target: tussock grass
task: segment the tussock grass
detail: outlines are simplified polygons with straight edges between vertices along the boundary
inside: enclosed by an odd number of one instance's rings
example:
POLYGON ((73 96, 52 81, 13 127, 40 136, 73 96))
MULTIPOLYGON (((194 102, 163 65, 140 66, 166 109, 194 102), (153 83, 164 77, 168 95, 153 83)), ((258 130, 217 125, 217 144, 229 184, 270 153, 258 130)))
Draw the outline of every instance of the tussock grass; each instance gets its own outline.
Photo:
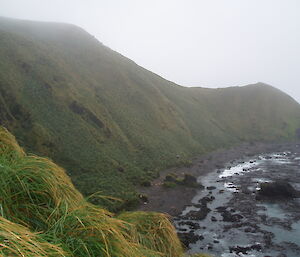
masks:
POLYGON ((153 251, 148 250, 142 246, 130 240, 132 235, 127 233, 125 229, 127 224, 119 219, 113 218, 113 214, 105 210, 90 204, 86 204, 78 207, 60 218, 50 230, 49 233, 58 238, 59 242, 68 247, 68 250, 75 256, 87 256, 91 257, 106 256, 124 257, 141 256, 161 256, 160 254, 153 251))
POLYGON ((0 155, 1 155, 5 154, 7 158, 9 157, 13 158, 14 157, 20 157, 25 156, 25 154, 24 150, 20 147, 15 138, 12 134, 8 132, 6 128, 0 127, 0 155))
POLYGON ((4 217, 10 217, 16 222, 28 224, 35 230, 46 230, 49 224, 49 221, 53 220, 53 216, 59 217, 64 212, 66 208, 70 209, 74 208, 84 200, 81 194, 76 190, 71 181, 62 168, 61 168, 48 159, 34 156, 26 156, 16 159, 12 163, 6 160, 6 155, 1 155, 0 159, 2 164, 0 167, 1 172, 0 181, 0 198, 3 199, 1 203, 4 217))
POLYGON ((162 256, 173 257, 178 257, 183 255, 183 249, 181 243, 178 238, 175 229, 171 223, 168 216, 166 214, 151 212, 126 212, 118 216, 118 218, 127 222, 131 225, 128 228, 130 234, 131 232, 131 240, 148 248, 165 254, 162 256))
POLYGON ((48 256, 55 257, 62 257, 67 256, 63 250, 59 247, 53 244, 51 244, 40 238, 38 234, 30 232, 29 229, 18 224, 13 223, 4 218, 0 217, 0 257, 44 257, 48 256))
POLYGON ((87 202, 75 188, 63 169, 48 159, 26 154, 18 145, 14 137, 6 129, 0 129, 0 170, 1 174, 0 179, 0 256, 14 256, 33 257, 42 256, 99 257, 178 257, 182 255, 182 248, 174 228, 166 215, 157 213, 148 213, 142 212, 124 213, 118 217, 106 210, 87 202))

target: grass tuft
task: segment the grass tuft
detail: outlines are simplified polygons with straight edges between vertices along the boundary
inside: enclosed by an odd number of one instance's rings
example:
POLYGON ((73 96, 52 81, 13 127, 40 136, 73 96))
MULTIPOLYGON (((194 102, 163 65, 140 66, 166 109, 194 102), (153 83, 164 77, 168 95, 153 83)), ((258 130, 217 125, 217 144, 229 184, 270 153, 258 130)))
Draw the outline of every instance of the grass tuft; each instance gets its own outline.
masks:
POLYGON ((20 157, 25 156, 25 154, 24 150, 20 147, 15 138, 12 134, 8 132, 6 128, 0 127, 0 155, 6 155, 6 157, 9 157, 13 159, 15 157, 20 157))
POLYGON ((139 212, 125 212, 118 216, 118 218, 127 222, 130 224, 127 228, 131 236, 131 240, 136 243, 140 244, 148 248, 162 253, 167 257, 178 257, 183 255, 183 249, 181 243, 178 238, 175 229, 171 223, 168 216, 166 214, 151 212, 139 212))
POLYGON ((67 256, 65 252, 58 246, 47 242, 41 238, 38 234, 32 232, 27 228, 18 224, 13 223, 4 218, 0 217, 0 257, 44 257, 48 256, 55 257, 63 257, 67 256))

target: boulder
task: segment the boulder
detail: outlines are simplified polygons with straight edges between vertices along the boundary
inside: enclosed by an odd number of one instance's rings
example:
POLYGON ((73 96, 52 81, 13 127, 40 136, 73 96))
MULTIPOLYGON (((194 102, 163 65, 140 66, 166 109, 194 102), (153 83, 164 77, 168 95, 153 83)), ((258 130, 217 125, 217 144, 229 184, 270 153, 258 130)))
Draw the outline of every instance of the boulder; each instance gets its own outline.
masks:
POLYGON ((200 240, 202 240, 205 238, 201 235, 199 235, 192 233, 194 232, 189 232, 187 233, 177 233, 180 240, 184 245, 185 246, 188 248, 189 246, 189 244, 191 244, 195 243, 200 240))
POLYGON ((286 181, 274 181, 276 182, 262 183, 260 184, 260 188, 261 188, 258 192, 258 199, 267 198, 274 199, 278 199, 295 198, 300 197, 299 191, 295 190, 292 185, 286 181))
POLYGON ((197 182, 197 178, 192 175, 188 174, 185 174, 182 183, 184 186, 193 187, 197 187, 200 185, 197 182))

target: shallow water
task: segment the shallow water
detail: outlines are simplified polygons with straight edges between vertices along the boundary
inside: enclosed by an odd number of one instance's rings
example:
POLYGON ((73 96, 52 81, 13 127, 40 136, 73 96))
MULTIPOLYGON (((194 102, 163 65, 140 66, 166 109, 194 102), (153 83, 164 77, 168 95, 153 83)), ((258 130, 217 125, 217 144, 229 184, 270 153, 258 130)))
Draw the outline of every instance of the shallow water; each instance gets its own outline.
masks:
POLYGON ((189 253, 206 252, 216 256, 228 257, 241 256, 253 256, 257 257, 270 256, 275 257, 282 253, 289 257, 300 257, 300 227, 299 200, 293 200, 286 202, 260 202, 255 200, 255 192, 260 189, 259 184, 272 181, 276 179, 288 179, 296 189, 300 189, 300 178, 299 174, 300 160, 300 153, 296 152, 284 151, 284 152, 255 156, 250 159, 240 160, 225 166, 218 174, 217 170, 200 179, 204 188, 211 187, 216 189, 199 191, 192 201, 192 204, 185 209, 179 218, 175 223, 178 229, 186 228, 187 232, 191 231, 187 225, 179 225, 180 222, 190 221, 188 215, 190 211, 200 211, 199 202, 206 196, 216 198, 212 201, 207 203, 207 207, 211 210, 203 220, 191 220, 200 226, 200 229, 192 230, 195 235, 203 235, 203 239, 189 245, 190 248, 189 253), (237 221, 232 222, 224 221, 222 213, 218 207, 225 207, 226 211, 231 212, 235 215, 241 215, 242 218, 237 221), (257 250, 249 249, 245 254, 234 252, 229 249, 236 246, 244 247, 252 246, 257 250), (260 249, 254 247, 258 245, 262 246, 260 249))

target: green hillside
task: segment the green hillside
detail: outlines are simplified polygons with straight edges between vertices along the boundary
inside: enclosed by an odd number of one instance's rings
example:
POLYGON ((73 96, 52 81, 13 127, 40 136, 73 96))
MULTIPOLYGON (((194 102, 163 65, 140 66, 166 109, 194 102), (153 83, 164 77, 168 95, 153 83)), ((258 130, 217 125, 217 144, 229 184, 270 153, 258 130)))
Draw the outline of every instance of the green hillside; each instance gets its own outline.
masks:
POLYGON ((167 215, 153 212, 128 212, 122 213, 118 216, 88 202, 82 196, 75 188, 63 169, 48 159, 26 154, 19 146, 14 137, 0 126, 0 196, 1 200, 0 225, 0 257, 142 257, 183 257, 183 248, 167 215))
MULTIPOLYGON (((248 141, 293 140, 300 125, 300 105, 287 95, 277 89, 262 83, 247 86, 222 89, 188 88, 177 85, 158 76, 142 68, 130 60, 106 47, 86 32, 74 25, 24 21, 0 18, 0 123, 12 132, 27 151, 44 156, 48 156, 67 169, 78 189, 87 196, 97 191, 124 199, 127 207, 136 201, 135 186, 156 176, 158 170, 177 163, 176 154, 181 156, 180 162, 194 155, 248 141)), ((104 202, 113 209, 123 207, 118 203, 104 202)))

